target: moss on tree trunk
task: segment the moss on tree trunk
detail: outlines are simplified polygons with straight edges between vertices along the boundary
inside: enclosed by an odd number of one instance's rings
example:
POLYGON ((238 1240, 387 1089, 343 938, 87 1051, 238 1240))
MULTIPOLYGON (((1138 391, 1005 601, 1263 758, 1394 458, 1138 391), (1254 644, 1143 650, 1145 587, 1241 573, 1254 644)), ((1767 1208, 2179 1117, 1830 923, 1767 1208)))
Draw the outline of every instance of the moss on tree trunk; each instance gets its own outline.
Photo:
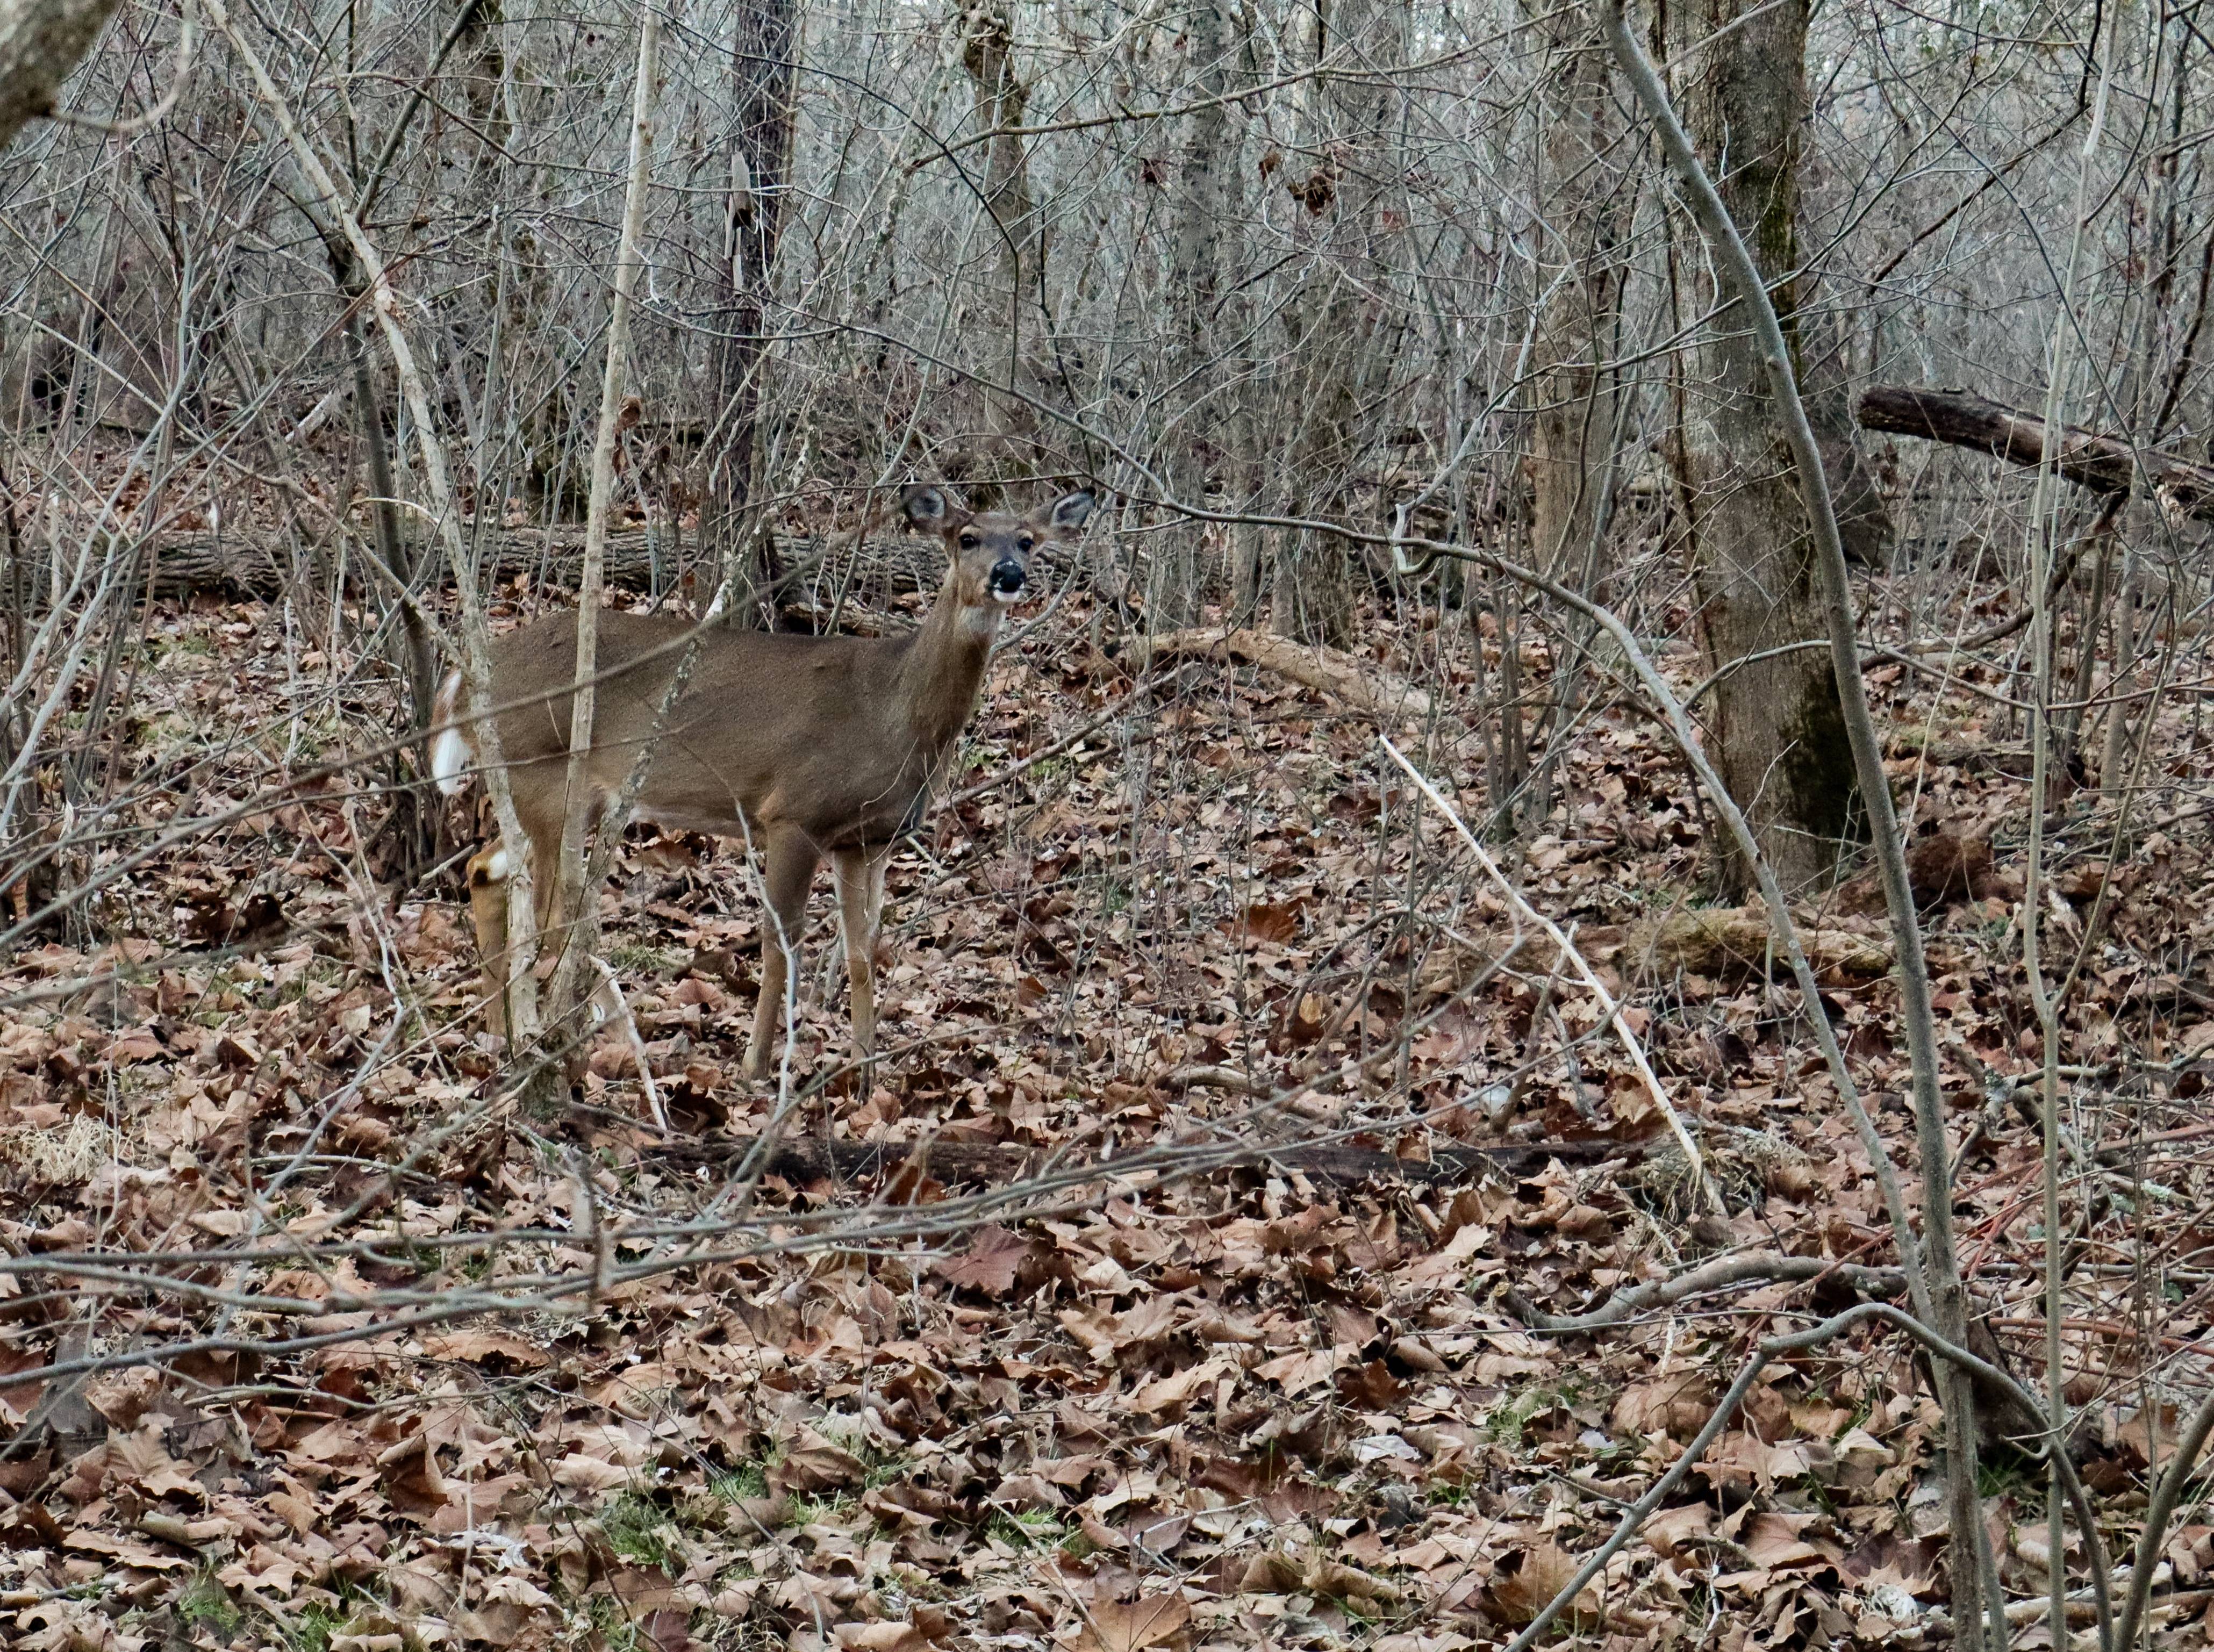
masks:
MULTIPOLYGON (((1843 845, 1863 830, 1851 756, 1827 651, 1777 649, 1826 637, 1807 510, 1778 424, 1758 346, 1741 316, 1724 309, 1683 363, 1677 461, 1703 647, 1710 670, 1724 673, 1712 697, 1709 731, 1717 767, 1787 889, 1807 888, 1833 874, 1843 845)), ((1746 0, 1700 0, 1671 13, 1679 52, 1696 50, 1700 71, 1686 77, 1682 97, 1686 124, 1771 289, 1795 356, 1800 145, 1807 104, 1803 64, 1807 17, 1806 0, 1762 8, 1746 0)), ((1699 266, 1684 297, 1688 315, 1707 310, 1716 297, 1699 266)), ((1741 890, 1748 869, 1730 865, 1724 881, 1741 890)))

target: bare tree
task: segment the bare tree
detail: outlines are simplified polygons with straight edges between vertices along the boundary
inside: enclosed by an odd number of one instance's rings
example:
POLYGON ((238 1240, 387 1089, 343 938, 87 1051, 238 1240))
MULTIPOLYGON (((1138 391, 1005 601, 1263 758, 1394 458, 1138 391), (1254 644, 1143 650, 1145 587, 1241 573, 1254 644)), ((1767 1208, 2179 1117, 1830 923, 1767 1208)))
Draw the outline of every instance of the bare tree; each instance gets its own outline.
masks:
POLYGON ((1031 381, 1024 320, 1031 303, 1031 285, 1043 280, 1044 237, 1032 200, 1022 127, 1031 96, 1016 61, 1014 27, 1011 11, 993 0, 976 0, 960 14, 962 61, 971 82, 975 126, 986 141, 979 188, 995 277, 988 288, 989 301, 980 315, 985 337, 995 345, 982 357, 988 458, 977 497, 988 502, 997 498, 999 474, 1012 462, 1020 466, 1034 450, 1037 422, 1021 393, 1031 381))
MULTIPOLYGON (((1294 384, 1294 436, 1285 447, 1285 486, 1306 514, 1335 514, 1350 505, 1375 431, 1366 406, 1393 370, 1398 327, 1378 291, 1391 270, 1394 209, 1400 201, 1399 92, 1377 69, 1404 58, 1408 36, 1406 0, 1336 0, 1315 9, 1312 23, 1313 81, 1306 110, 1306 176, 1285 180, 1305 223, 1306 276, 1288 311, 1285 349, 1294 384)), ((1280 633, 1308 640, 1341 645, 1349 634, 1355 578, 1352 548, 1331 536, 1301 529, 1282 535, 1270 581, 1271 621, 1280 633)))
MULTIPOLYGON (((1234 225, 1232 204, 1240 193, 1231 104, 1225 95, 1238 51, 1236 13, 1230 0, 1195 0, 1183 40, 1191 74, 1187 84, 1200 105, 1190 117, 1177 182, 1177 223, 1169 266, 1167 295, 1172 320, 1168 392, 1163 401, 1168 441, 1167 477, 1179 499, 1204 505, 1212 480, 1228 482, 1238 456, 1226 382, 1233 364, 1236 327, 1228 307, 1227 251, 1234 225)), ((1212 573, 1202 559, 1202 531, 1195 525, 1170 530, 1156 564, 1148 608, 1156 624, 1186 625, 1196 617, 1212 573)))
POLYGON ((1581 584, 1589 576, 1581 570, 1599 548, 1593 542, 1600 494, 1617 438, 1617 386, 1610 361, 1618 351, 1624 177, 1615 149, 1608 58, 1588 21, 1570 11, 1551 10, 1532 26, 1544 53, 1538 107, 1536 222, 1530 231, 1537 244, 1540 308, 1527 387, 1531 411, 1532 533, 1535 565, 1581 584))

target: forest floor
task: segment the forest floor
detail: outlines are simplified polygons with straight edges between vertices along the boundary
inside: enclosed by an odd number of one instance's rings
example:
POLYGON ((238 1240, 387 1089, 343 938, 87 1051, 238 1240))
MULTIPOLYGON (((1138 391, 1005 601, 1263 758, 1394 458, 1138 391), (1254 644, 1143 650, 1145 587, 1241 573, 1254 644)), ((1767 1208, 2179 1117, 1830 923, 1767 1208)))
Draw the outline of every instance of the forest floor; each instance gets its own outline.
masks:
MULTIPOLYGON (((377 884, 378 795, 291 779, 390 732, 376 674, 284 607, 199 601, 150 614, 115 783, 136 799, 83 921, 0 963, 0 1373, 202 1340, 181 1357, 0 1390, 0 1635, 32 1648, 1012 1648, 1373 1647, 1412 1652, 1497 1645, 1526 1624, 1701 1425, 1757 1337, 1853 1299, 1843 1279, 1734 1287, 1583 1336, 1532 1327, 1718 1255, 1895 1261, 1868 1162, 1813 1054, 1789 981, 1667 921, 1712 909, 1701 813, 1657 725, 1626 700, 1592 699, 1578 713, 1550 817, 1501 854, 1521 889, 1595 964, 1728 1199, 1712 1212, 1590 988, 1546 945, 1503 958, 1512 908, 1381 745, 1373 719, 1251 666, 1110 657, 1073 596, 1002 648, 951 802, 890 873, 881 1061, 865 1083, 847 1069, 830 901, 816 896, 802 1020, 785 1091, 737 1078, 761 927, 733 851, 635 831, 606 900, 606 940, 676 1128, 650 1127, 629 1043, 605 1030, 571 1110, 536 1117, 505 1098, 477 1020, 474 948, 453 874, 394 898, 377 884), (732 1178, 785 1106, 794 1135, 896 1143, 878 1168, 732 1178), (118 860, 167 824, 256 798, 267 805, 127 866, 118 860), (1470 1144, 1521 1144, 1486 1172, 1470 1144)), ((2119 1562, 2214 1345, 2205 1101, 2214 881, 2196 811, 2214 762, 2189 706, 2165 711, 2136 796, 2058 788, 2047 945, 2089 942, 2065 1022, 2073 1125, 2101 1167, 2065 1193, 2079 1248, 2066 1341, 2081 1457, 2119 1562)), ((1927 1646, 1948 1639, 1939 1412, 1902 1341, 1867 1325, 1823 1351, 1772 1365, 1736 1421, 1555 1631, 1612 1648, 1927 1646)), ((1911 829, 1950 835, 1924 859, 1963 1257, 1996 1344, 2040 1385, 2039 1141, 2017 1103, 2039 1061, 2015 930, 2028 789, 1991 672, 1875 671, 1911 829)), ((1364 621, 1361 663, 1436 693, 1431 717, 1384 728, 1481 830, 1484 761, 1468 616, 1364 621)), ((1881 917, 1850 882, 1809 919, 1830 937, 1826 1004, 1902 1163, 1911 1150, 1881 917)), ((1989 1441, 1986 1513, 2011 1600, 2046 1592, 2042 1469, 1989 1441)), ((2155 1582, 2158 1643, 2199 1644, 2214 1601, 2214 1520, 2186 1506, 2155 1582)))

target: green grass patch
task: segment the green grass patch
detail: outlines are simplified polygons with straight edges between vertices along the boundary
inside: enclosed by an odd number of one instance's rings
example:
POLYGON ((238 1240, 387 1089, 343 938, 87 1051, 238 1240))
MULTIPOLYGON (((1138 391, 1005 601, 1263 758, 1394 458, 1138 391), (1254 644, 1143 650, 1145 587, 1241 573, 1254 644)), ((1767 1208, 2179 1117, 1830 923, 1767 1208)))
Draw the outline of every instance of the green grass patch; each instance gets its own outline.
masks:
POLYGON ((636 1564, 653 1567, 670 1576, 678 1574, 684 1565, 683 1537, 673 1516, 650 1495, 638 1491, 626 1491, 617 1496, 599 1514, 600 1527, 616 1553, 636 1564))
POLYGON ((711 1475, 708 1484, 710 1490, 723 1502, 734 1503, 743 1499, 758 1499, 769 1496, 768 1474, 773 1464, 768 1459, 745 1462, 729 1470, 711 1475))
POLYGON ((175 1614, 187 1623, 210 1628, 228 1640, 244 1622, 244 1612, 210 1569, 196 1575, 177 1597, 173 1607, 175 1614))

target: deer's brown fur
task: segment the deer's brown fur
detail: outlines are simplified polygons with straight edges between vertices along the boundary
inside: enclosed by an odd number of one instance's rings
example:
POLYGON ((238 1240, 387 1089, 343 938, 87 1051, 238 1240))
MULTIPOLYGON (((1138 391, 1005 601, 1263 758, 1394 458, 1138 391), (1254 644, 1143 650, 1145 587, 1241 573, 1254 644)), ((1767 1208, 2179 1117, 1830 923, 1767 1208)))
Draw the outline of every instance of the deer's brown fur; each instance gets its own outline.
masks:
MULTIPOLYGON (((653 714, 682 657, 690 621, 607 611, 598 617, 599 671, 587 781, 596 811, 622 787, 640 741, 652 741, 636 816, 664 827, 746 839, 761 852, 766 904, 761 992, 744 1069, 750 1078, 764 1072, 781 1019, 808 894, 821 860, 831 860, 838 888, 858 1055, 874 1049, 874 952, 887 863, 897 838, 914 828, 976 704, 1004 610, 1020 597, 1035 546, 1079 531, 1093 505, 1089 493, 1073 493, 1027 517, 957 510, 934 487, 909 487, 902 501, 909 521, 942 534, 951 565, 938 600, 917 630, 896 638, 808 637, 723 628, 707 630, 694 675, 656 737, 653 714)), ((533 872, 540 928, 546 927, 563 823, 575 646, 573 615, 556 613, 494 639, 491 658, 499 742, 533 872)), ((498 1028, 498 961, 507 949, 505 883, 513 846, 499 845, 470 863, 472 910, 498 1028)), ((465 724, 441 735, 433 760, 443 788, 456 792, 479 758, 465 724)), ((462 695, 458 673, 443 685, 435 721, 454 724, 462 695)))

